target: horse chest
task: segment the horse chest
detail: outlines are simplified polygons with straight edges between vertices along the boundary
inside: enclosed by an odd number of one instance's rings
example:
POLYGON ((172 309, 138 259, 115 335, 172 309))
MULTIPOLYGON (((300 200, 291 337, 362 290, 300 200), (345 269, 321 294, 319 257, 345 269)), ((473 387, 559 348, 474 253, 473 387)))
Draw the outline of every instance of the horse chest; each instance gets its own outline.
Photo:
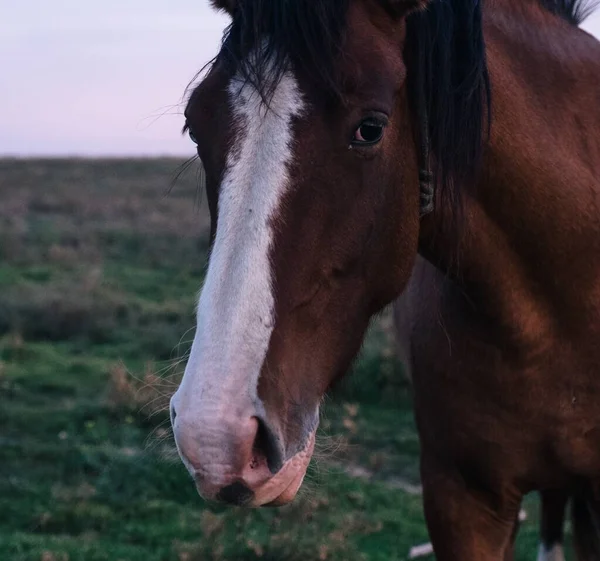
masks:
POLYGON ((487 332, 484 326, 467 313, 459 315, 456 302, 437 302, 425 306, 414 306, 410 346, 417 415, 424 446, 430 441, 439 450, 442 440, 448 456, 477 466, 477 470, 494 478, 494 473, 506 473, 518 466, 520 478, 534 479, 548 476, 550 465, 556 475, 566 473, 590 477, 600 473, 600 379, 598 350, 585 339, 574 343, 557 339, 548 339, 524 355, 515 355, 487 332))

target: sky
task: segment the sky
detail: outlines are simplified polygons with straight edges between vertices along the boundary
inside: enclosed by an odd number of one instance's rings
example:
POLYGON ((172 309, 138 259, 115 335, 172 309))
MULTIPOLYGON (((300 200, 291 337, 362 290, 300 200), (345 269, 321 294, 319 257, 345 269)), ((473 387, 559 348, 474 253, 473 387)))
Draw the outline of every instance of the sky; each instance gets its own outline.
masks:
MULTIPOLYGON (((104 0, 95 2, 78 0, 0 0, 0 155, 63 155, 122 156, 193 155, 194 148, 189 139, 181 136, 185 89, 200 68, 216 54, 227 19, 210 8, 207 0, 104 0)), ((600 14, 596 14, 583 26, 600 38, 600 14)))

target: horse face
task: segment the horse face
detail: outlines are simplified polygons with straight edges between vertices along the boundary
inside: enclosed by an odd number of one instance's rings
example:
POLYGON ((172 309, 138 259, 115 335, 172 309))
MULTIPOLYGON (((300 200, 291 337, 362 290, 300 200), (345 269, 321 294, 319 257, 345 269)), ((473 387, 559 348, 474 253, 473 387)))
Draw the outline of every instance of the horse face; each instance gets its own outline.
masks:
POLYGON ((399 294, 411 272, 417 250, 419 201, 418 172, 404 84, 406 75, 402 59, 403 20, 394 17, 378 2, 353 2, 349 8, 343 66, 344 100, 325 98, 307 76, 290 68, 272 86, 267 104, 253 85, 218 62, 193 94, 185 114, 206 170, 208 199, 212 214, 213 244, 206 280, 199 302, 197 331, 184 377, 172 401, 172 419, 179 452, 204 497, 237 504, 285 504, 294 498, 303 480, 313 450, 321 400, 332 383, 346 371, 359 348, 371 317, 399 294))

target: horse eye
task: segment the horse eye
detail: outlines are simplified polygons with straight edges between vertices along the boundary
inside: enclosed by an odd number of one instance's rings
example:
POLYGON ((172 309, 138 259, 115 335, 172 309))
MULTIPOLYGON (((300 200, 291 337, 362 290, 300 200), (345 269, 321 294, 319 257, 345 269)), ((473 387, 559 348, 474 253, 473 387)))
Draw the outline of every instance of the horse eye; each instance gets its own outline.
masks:
POLYGON ((382 139, 385 127, 383 123, 373 119, 367 119, 361 123, 361 124, 355 132, 353 140, 353 145, 364 146, 375 145, 382 139))
POLYGON ((191 129, 189 129, 188 132, 190 139, 196 144, 198 144, 197 138, 196 137, 191 129))

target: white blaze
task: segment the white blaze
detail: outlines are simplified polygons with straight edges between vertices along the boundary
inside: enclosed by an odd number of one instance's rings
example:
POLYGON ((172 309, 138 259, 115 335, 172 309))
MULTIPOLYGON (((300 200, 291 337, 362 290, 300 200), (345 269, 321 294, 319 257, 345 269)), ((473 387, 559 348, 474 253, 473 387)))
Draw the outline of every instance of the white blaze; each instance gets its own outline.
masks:
POLYGON ((274 235, 272 222, 289 187, 289 165, 292 160, 292 120, 303 111, 303 101, 295 78, 288 72, 278 85, 267 110, 255 88, 236 77, 228 87, 236 131, 236 138, 229 156, 219 195, 218 227, 205 283, 199 301, 197 331, 184 377, 173 402, 178 414, 186 416, 186 422, 203 430, 202 441, 211 441, 210 432, 224 430, 223 421, 244 414, 249 405, 257 405, 257 385, 273 329, 274 315, 273 275, 270 254, 274 235))

